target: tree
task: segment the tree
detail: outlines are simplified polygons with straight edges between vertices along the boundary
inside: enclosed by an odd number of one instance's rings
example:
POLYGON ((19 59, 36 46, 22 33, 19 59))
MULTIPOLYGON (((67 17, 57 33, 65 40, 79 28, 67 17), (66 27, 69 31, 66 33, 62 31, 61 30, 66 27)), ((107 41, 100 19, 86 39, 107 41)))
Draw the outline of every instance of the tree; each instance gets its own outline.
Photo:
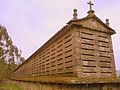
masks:
POLYGON ((10 73, 20 64, 25 61, 24 57, 21 56, 21 51, 19 50, 18 49, 13 43, 11 37, 9 36, 6 28, 0 25, 0 75, 2 76, 6 76, 6 77, 10 76, 10 73))

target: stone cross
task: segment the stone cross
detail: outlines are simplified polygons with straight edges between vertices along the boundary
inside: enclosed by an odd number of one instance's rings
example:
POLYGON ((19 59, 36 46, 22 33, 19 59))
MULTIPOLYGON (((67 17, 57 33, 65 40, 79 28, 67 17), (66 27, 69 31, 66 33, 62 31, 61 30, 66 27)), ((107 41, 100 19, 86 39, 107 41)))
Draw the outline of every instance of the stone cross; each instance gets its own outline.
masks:
POLYGON ((87 4, 91 5, 90 6, 90 10, 92 10, 92 6, 94 5, 90 0, 87 4))

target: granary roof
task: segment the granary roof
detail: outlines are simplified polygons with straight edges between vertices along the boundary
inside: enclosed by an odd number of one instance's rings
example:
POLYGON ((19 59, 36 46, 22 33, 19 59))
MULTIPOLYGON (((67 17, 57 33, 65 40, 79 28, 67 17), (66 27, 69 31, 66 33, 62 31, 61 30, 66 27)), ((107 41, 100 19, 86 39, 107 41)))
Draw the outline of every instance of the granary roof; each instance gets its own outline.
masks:
MULTIPOLYGON (((87 12, 88 14, 86 17, 78 19, 76 18, 75 20, 74 18, 67 23, 68 24, 70 24, 74 22, 75 23, 80 22, 93 18, 94 19, 99 23, 109 30, 110 30, 111 34, 115 34, 116 33, 115 30, 110 27, 108 27, 110 26, 106 24, 110 22, 107 22, 105 23, 94 14, 94 10, 90 10, 87 12)), ((108 20, 107 18, 106 21, 108 20)))
POLYGON ((77 9, 74 9, 73 19, 68 22, 67 25, 66 25, 60 30, 52 37, 43 45, 34 53, 24 62, 16 68, 13 72, 14 72, 25 63, 27 62, 32 58, 38 53, 45 49, 45 47, 46 47, 52 43, 52 42, 56 40, 62 35, 63 35, 70 30, 70 28, 74 27, 72 26, 77 26, 83 28, 92 29, 87 27, 86 27, 80 24, 77 23, 84 21, 85 21, 92 18, 94 19, 103 26, 107 29, 109 30, 109 32, 111 35, 116 33, 115 30, 114 30, 110 27, 109 27, 108 23, 109 25, 108 19, 105 21, 107 21, 105 25, 105 23, 101 21, 102 20, 98 18, 94 13, 95 11, 91 9, 91 7, 90 5, 90 10, 87 12, 88 14, 86 17, 78 19, 77 16, 77 9))

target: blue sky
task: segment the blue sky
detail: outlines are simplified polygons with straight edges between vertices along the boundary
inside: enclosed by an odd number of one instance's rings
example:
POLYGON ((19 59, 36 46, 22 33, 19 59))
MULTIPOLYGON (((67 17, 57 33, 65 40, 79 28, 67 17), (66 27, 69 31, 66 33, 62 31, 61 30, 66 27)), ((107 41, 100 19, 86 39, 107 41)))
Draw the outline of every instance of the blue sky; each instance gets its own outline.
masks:
MULTIPOLYGON (((78 10, 78 18, 81 18, 86 16, 89 9, 89 7, 86 3, 90 0, 0 0, 0 24, 5 26, 8 30, 9 35, 11 36, 14 43, 21 51, 22 49, 22 55, 26 58, 27 58, 33 53, 42 45, 52 36, 65 25, 66 25, 67 22, 72 19, 72 14, 73 14, 72 10, 75 8, 79 9, 78 10)), ((117 34, 112 36, 113 42, 114 51, 116 64, 117 69, 120 69, 120 27, 119 22, 120 24, 120 17, 119 19, 120 13, 120 0, 92 0, 92 1, 94 4, 93 9, 94 7, 95 13, 103 22, 107 18, 111 19, 110 20, 110 27, 111 27, 116 30, 117 34)))

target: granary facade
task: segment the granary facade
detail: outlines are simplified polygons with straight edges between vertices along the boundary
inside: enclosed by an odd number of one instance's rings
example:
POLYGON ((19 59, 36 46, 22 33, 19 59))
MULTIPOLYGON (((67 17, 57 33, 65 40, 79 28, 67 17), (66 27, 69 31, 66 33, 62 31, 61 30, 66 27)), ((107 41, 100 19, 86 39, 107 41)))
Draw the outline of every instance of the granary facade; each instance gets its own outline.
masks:
POLYGON ((55 75, 66 76, 85 77, 115 77, 116 73, 114 59, 111 35, 115 34, 115 31, 111 28, 109 26, 108 18, 105 23, 100 20, 94 13, 94 12, 91 8, 91 3, 90 5, 90 9, 87 16, 83 18, 79 19, 77 17, 77 11, 78 10, 74 9, 73 19, 68 22, 66 26, 65 26, 59 31, 51 38, 40 48, 32 55, 22 64, 16 69, 14 70, 13 75, 13 76, 17 77, 36 76, 51 76, 55 75))

